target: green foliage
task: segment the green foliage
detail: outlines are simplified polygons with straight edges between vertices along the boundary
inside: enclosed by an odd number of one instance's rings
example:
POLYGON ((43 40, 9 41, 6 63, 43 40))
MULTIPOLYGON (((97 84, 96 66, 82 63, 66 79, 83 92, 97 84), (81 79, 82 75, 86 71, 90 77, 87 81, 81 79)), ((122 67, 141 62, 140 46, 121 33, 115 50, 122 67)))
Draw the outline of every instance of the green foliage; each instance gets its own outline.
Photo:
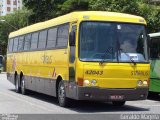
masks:
POLYGON ((34 23, 43 21, 53 18, 55 16, 56 16, 57 11, 59 4, 61 4, 66 0, 23 0, 23 2, 26 8, 33 11, 33 12, 29 17, 29 21, 30 23, 34 23))
POLYGON ((160 18, 159 20, 160 16, 160 6, 155 4, 146 4, 145 2, 141 1, 140 3, 139 1, 139 6, 138 10, 139 8, 139 13, 136 15, 139 15, 145 18, 147 23, 148 28, 148 32, 151 33, 160 31, 160 18))
POLYGON ((89 6, 89 4, 88 0, 69 0, 65 1, 62 5, 59 5, 59 9, 60 7, 59 11, 60 9, 59 14, 62 14, 60 15, 64 14, 74 11, 83 11, 88 10, 89 6))
POLYGON ((24 4, 27 9, 28 7, 28 9, 33 11, 33 13, 30 17, 29 15, 29 21, 32 23, 34 23, 47 20, 57 16, 65 14, 73 11, 82 10, 88 10, 88 2, 89 4, 88 0, 24 0, 24 4))
POLYGON ((122 12, 127 13, 134 14, 138 12, 139 12, 138 9, 138 5, 137 0, 90 0, 90 9, 93 10, 109 11, 116 12, 122 12))

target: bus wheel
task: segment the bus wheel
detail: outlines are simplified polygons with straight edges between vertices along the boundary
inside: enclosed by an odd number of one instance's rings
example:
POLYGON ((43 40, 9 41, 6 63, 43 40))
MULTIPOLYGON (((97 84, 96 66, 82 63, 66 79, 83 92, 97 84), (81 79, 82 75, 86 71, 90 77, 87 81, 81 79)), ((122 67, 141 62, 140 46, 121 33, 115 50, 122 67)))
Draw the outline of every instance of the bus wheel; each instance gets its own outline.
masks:
POLYGON ((153 92, 149 91, 148 98, 151 97, 158 97, 159 93, 155 92, 153 92))
POLYGON ((115 106, 123 106, 125 103, 125 101, 112 101, 112 104, 115 106))
POLYGON ((25 81, 23 76, 22 75, 21 82, 21 92, 24 96, 26 94, 25 81))
POLYGON ((65 107, 69 105, 69 100, 66 96, 65 85, 64 87, 64 82, 61 80, 58 87, 58 100, 59 104, 61 107, 65 107))
POLYGON ((15 78, 15 91, 18 93, 20 93, 20 88, 19 84, 18 75, 16 75, 15 78))

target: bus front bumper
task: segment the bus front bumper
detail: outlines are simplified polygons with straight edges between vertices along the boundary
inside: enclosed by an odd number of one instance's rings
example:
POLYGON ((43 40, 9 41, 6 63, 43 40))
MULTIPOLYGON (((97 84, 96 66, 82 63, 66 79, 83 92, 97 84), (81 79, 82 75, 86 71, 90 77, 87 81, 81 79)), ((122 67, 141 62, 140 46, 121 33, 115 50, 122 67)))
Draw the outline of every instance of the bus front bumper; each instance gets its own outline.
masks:
POLYGON ((148 94, 148 87, 139 88, 131 89, 107 89, 88 87, 78 87, 77 92, 77 96, 78 100, 85 100, 102 101, 124 101, 141 100, 145 100, 147 98, 148 94))

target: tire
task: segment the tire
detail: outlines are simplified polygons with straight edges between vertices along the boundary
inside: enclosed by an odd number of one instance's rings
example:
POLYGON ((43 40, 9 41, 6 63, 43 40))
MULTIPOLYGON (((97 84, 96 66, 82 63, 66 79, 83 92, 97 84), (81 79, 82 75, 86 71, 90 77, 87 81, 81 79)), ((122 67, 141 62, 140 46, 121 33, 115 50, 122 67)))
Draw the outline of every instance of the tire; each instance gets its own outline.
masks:
POLYGON ((18 93, 20 93, 20 89, 18 76, 17 74, 15 77, 15 91, 18 93))
POLYGON ((22 76, 21 81, 21 94, 25 95, 27 91, 25 85, 25 81, 24 76, 22 76))
POLYGON ((149 92, 148 97, 158 97, 159 93, 155 92, 149 92))
POLYGON ((112 101, 112 104, 115 106, 121 106, 125 105, 125 102, 127 101, 112 101))
POLYGON ((61 80, 58 86, 58 101, 60 106, 63 107, 68 107, 69 105, 69 98, 66 97, 66 92, 64 84, 65 83, 61 80))

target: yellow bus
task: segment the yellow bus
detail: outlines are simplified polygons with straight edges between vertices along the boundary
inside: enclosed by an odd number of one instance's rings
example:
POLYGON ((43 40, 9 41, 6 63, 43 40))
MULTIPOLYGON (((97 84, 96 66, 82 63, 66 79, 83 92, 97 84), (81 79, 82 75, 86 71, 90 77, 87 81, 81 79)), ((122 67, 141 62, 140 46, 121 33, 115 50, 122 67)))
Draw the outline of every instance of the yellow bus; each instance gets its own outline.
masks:
POLYGON ((26 93, 26 90, 30 90, 49 95, 57 97, 60 106, 68 106, 71 102, 72 99, 77 100, 98 101, 111 102, 115 105, 123 106, 126 101, 137 100, 145 100, 148 94, 148 86, 150 70, 150 66, 148 58, 147 38, 146 29, 146 22, 142 17, 121 13, 97 11, 84 11, 82 12, 74 12, 43 22, 38 23, 21 29, 17 31, 10 33, 9 37, 7 57, 7 77, 15 86, 16 92, 26 93))

